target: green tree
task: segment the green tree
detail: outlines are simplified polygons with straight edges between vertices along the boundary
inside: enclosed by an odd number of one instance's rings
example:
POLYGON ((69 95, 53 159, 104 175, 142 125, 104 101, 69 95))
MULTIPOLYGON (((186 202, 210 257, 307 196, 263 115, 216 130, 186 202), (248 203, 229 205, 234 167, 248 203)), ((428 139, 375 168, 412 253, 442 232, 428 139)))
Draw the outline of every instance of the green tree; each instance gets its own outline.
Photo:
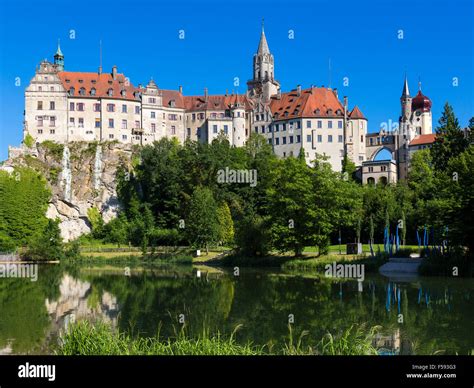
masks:
POLYGON ((441 117, 439 121, 439 127, 436 128, 436 138, 431 150, 434 164, 437 169, 442 170, 446 169, 448 161, 453 157, 455 157, 464 151, 468 147, 469 143, 460 128, 458 120, 455 115, 452 107, 447 103, 446 103, 441 117))
POLYGON ((219 237, 219 222, 217 214, 217 205, 211 190, 209 188, 201 187, 197 187, 194 192, 191 198, 188 217, 187 217, 185 229, 188 240, 195 247, 205 247, 207 253, 211 244, 216 243, 219 237))
POLYGON ((225 201, 221 206, 219 206, 217 210, 217 214, 219 222, 219 239, 222 244, 228 245, 232 245, 234 241, 234 225, 230 209, 225 201))
POLYGON ((64 258, 64 249, 61 234, 60 236, 59 219, 53 220, 49 219, 46 226, 42 232, 34 236, 27 249, 23 254, 26 259, 33 260, 59 260, 64 258))

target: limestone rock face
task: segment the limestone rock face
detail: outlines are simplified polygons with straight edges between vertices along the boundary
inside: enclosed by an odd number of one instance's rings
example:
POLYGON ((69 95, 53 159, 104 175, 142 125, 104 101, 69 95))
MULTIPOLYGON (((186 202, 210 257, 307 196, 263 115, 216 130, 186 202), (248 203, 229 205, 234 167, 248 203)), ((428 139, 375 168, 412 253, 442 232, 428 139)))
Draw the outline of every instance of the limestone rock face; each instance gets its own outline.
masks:
POLYGON ((18 165, 25 165, 36 169, 43 173, 49 183, 52 194, 50 203, 46 214, 48 218, 59 218, 62 236, 65 241, 69 241, 91 231, 91 226, 88 219, 88 212, 90 208, 95 207, 101 212, 105 224, 116 217, 120 208, 116 190, 117 186, 116 173, 120 167, 130 169, 134 152, 131 145, 113 142, 99 143, 72 142, 65 145, 40 143, 33 149, 26 149, 23 145, 22 152, 15 152, 13 157, 9 159, 8 164, 13 166, 18 165))

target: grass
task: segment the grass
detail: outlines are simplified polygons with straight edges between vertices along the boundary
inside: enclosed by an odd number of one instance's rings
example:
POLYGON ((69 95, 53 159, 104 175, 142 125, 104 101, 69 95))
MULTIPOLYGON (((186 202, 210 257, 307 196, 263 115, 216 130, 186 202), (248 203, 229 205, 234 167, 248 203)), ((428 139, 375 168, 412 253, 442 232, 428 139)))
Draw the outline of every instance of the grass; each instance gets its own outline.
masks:
POLYGON ((294 259, 286 262, 282 265, 282 269, 288 271, 306 271, 325 272, 325 265, 335 262, 339 264, 363 264, 365 272, 373 272, 377 271, 379 267, 388 261, 388 255, 381 253, 377 253, 374 257, 368 256, 363 256, 347 255, 343 256, 337 255, 330 255, 309 259, 294 259))
POLYGON ((144 338, 135 338, 127 334, 115 332, 108 324, 100 322, 93 324, 87 321, 81 321, 70 326, 69 330, 60 338, 59 346, 54 350, 57 355, 214 355, 245 355, 249 356, 262 355, 377 355, 377 349, 372 345, 378 326, 367 331, 363 325, 359 326, 353 325, 337 336, 328 333, 314 346, 304 345, 304 341, 309 332, 303 332, 297 340, 293 340, 293 328, 289 325, 288 342, 280 346, 253 345, 250 341, 240 345, 236 340, 236 332, 242 328, 239 324, 229 336, 224 336, 220 334, 211 334, 205 330, 198 338, 188 338, 183 328, 174 338, 164 339, 160 338, 159 331, 156 337, 144 338))

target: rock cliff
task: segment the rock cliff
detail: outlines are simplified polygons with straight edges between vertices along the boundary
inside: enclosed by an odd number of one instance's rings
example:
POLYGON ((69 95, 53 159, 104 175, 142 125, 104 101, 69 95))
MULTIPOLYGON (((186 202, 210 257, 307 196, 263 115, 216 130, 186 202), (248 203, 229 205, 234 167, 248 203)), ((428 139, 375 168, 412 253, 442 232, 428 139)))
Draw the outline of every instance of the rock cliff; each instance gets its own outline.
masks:
POLYGON ((49 182, 52 194, 47 213, 48 218, 59 218, 61 231, 64 240, 69 241, 83 234, 90 232, 91 228, 88 218, 88 210, 94 206, 98 209, 106 223, 116 216, 120 207, 116 191, 117 185, 116 174, 119 167, 131 168, 134 152, 131 145, 114 142, 96 143, 75 142, 64 145, 51 142, 45 142, 29 148, 23 145, 19 148, 10 149, 9 159, 4 165, 13 166, 29 166, 41 172, 49 182))

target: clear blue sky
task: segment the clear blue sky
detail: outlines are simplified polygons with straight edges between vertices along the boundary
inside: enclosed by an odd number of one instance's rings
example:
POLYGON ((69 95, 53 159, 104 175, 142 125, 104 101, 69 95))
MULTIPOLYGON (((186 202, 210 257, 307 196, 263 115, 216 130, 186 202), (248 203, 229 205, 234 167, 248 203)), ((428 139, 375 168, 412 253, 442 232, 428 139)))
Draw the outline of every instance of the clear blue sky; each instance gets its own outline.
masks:
POLYGON ((347 94, 351 108, 356 103, 369 120, 369 132, 377 131, 382 122, 397 122, 400 111, 399 99, 406 70, 412 94, 417 91, 418 77, 422 80, 423 91, 433 101, 433 123, 436 127, 444 102, 450 101, 463 127, 474 113, 473 102, 473 4, 472 0, 374 1, 280 1, 182 1, 57 1, 45 0, 34 2, 15 0, 0 3, 0 161, 6 158, 8 144, 18 145, 21 141, 25 90, 41 58, 52 59, 59 37, 64 55, 66 69, 72 71, 96 71, 99 64, 99 40, 103 41, 103 69, 108 72, 114 64, 135 84, 146 83, 152 76, 160 88, 176 88, 183 84, 184 94, 201 94, 206 86, 211 94, 236 89, 241 93, 246 91, 246 82, 252 75, 252 57, 257 48, 263 16, 265 20, 265 29, 270 48, 275 57, 275 75, 285 92, 299 85, 328 85, 328 59, 332 64, 331 86, 339 89, 340 96, 347 94), (240 77, 240 88, 233 87, 234 77, 240 77), (185 30, 185 40, 178 39, 178 32, 185 30), (288 30, 294 30, 294 39, 288 39, 288 30), (397 39, 398 30, 403 30, 404 39, 397 39), (21 86, 15 86, 15 77, 21 77, 21 86), (343 77, 348 77, 350 86, 343 86, 343 77), (453 76, 458 78, 459 86, 453 87, 453 76), (70 39, 70 30, 75 30, 75 39, 70 39))

